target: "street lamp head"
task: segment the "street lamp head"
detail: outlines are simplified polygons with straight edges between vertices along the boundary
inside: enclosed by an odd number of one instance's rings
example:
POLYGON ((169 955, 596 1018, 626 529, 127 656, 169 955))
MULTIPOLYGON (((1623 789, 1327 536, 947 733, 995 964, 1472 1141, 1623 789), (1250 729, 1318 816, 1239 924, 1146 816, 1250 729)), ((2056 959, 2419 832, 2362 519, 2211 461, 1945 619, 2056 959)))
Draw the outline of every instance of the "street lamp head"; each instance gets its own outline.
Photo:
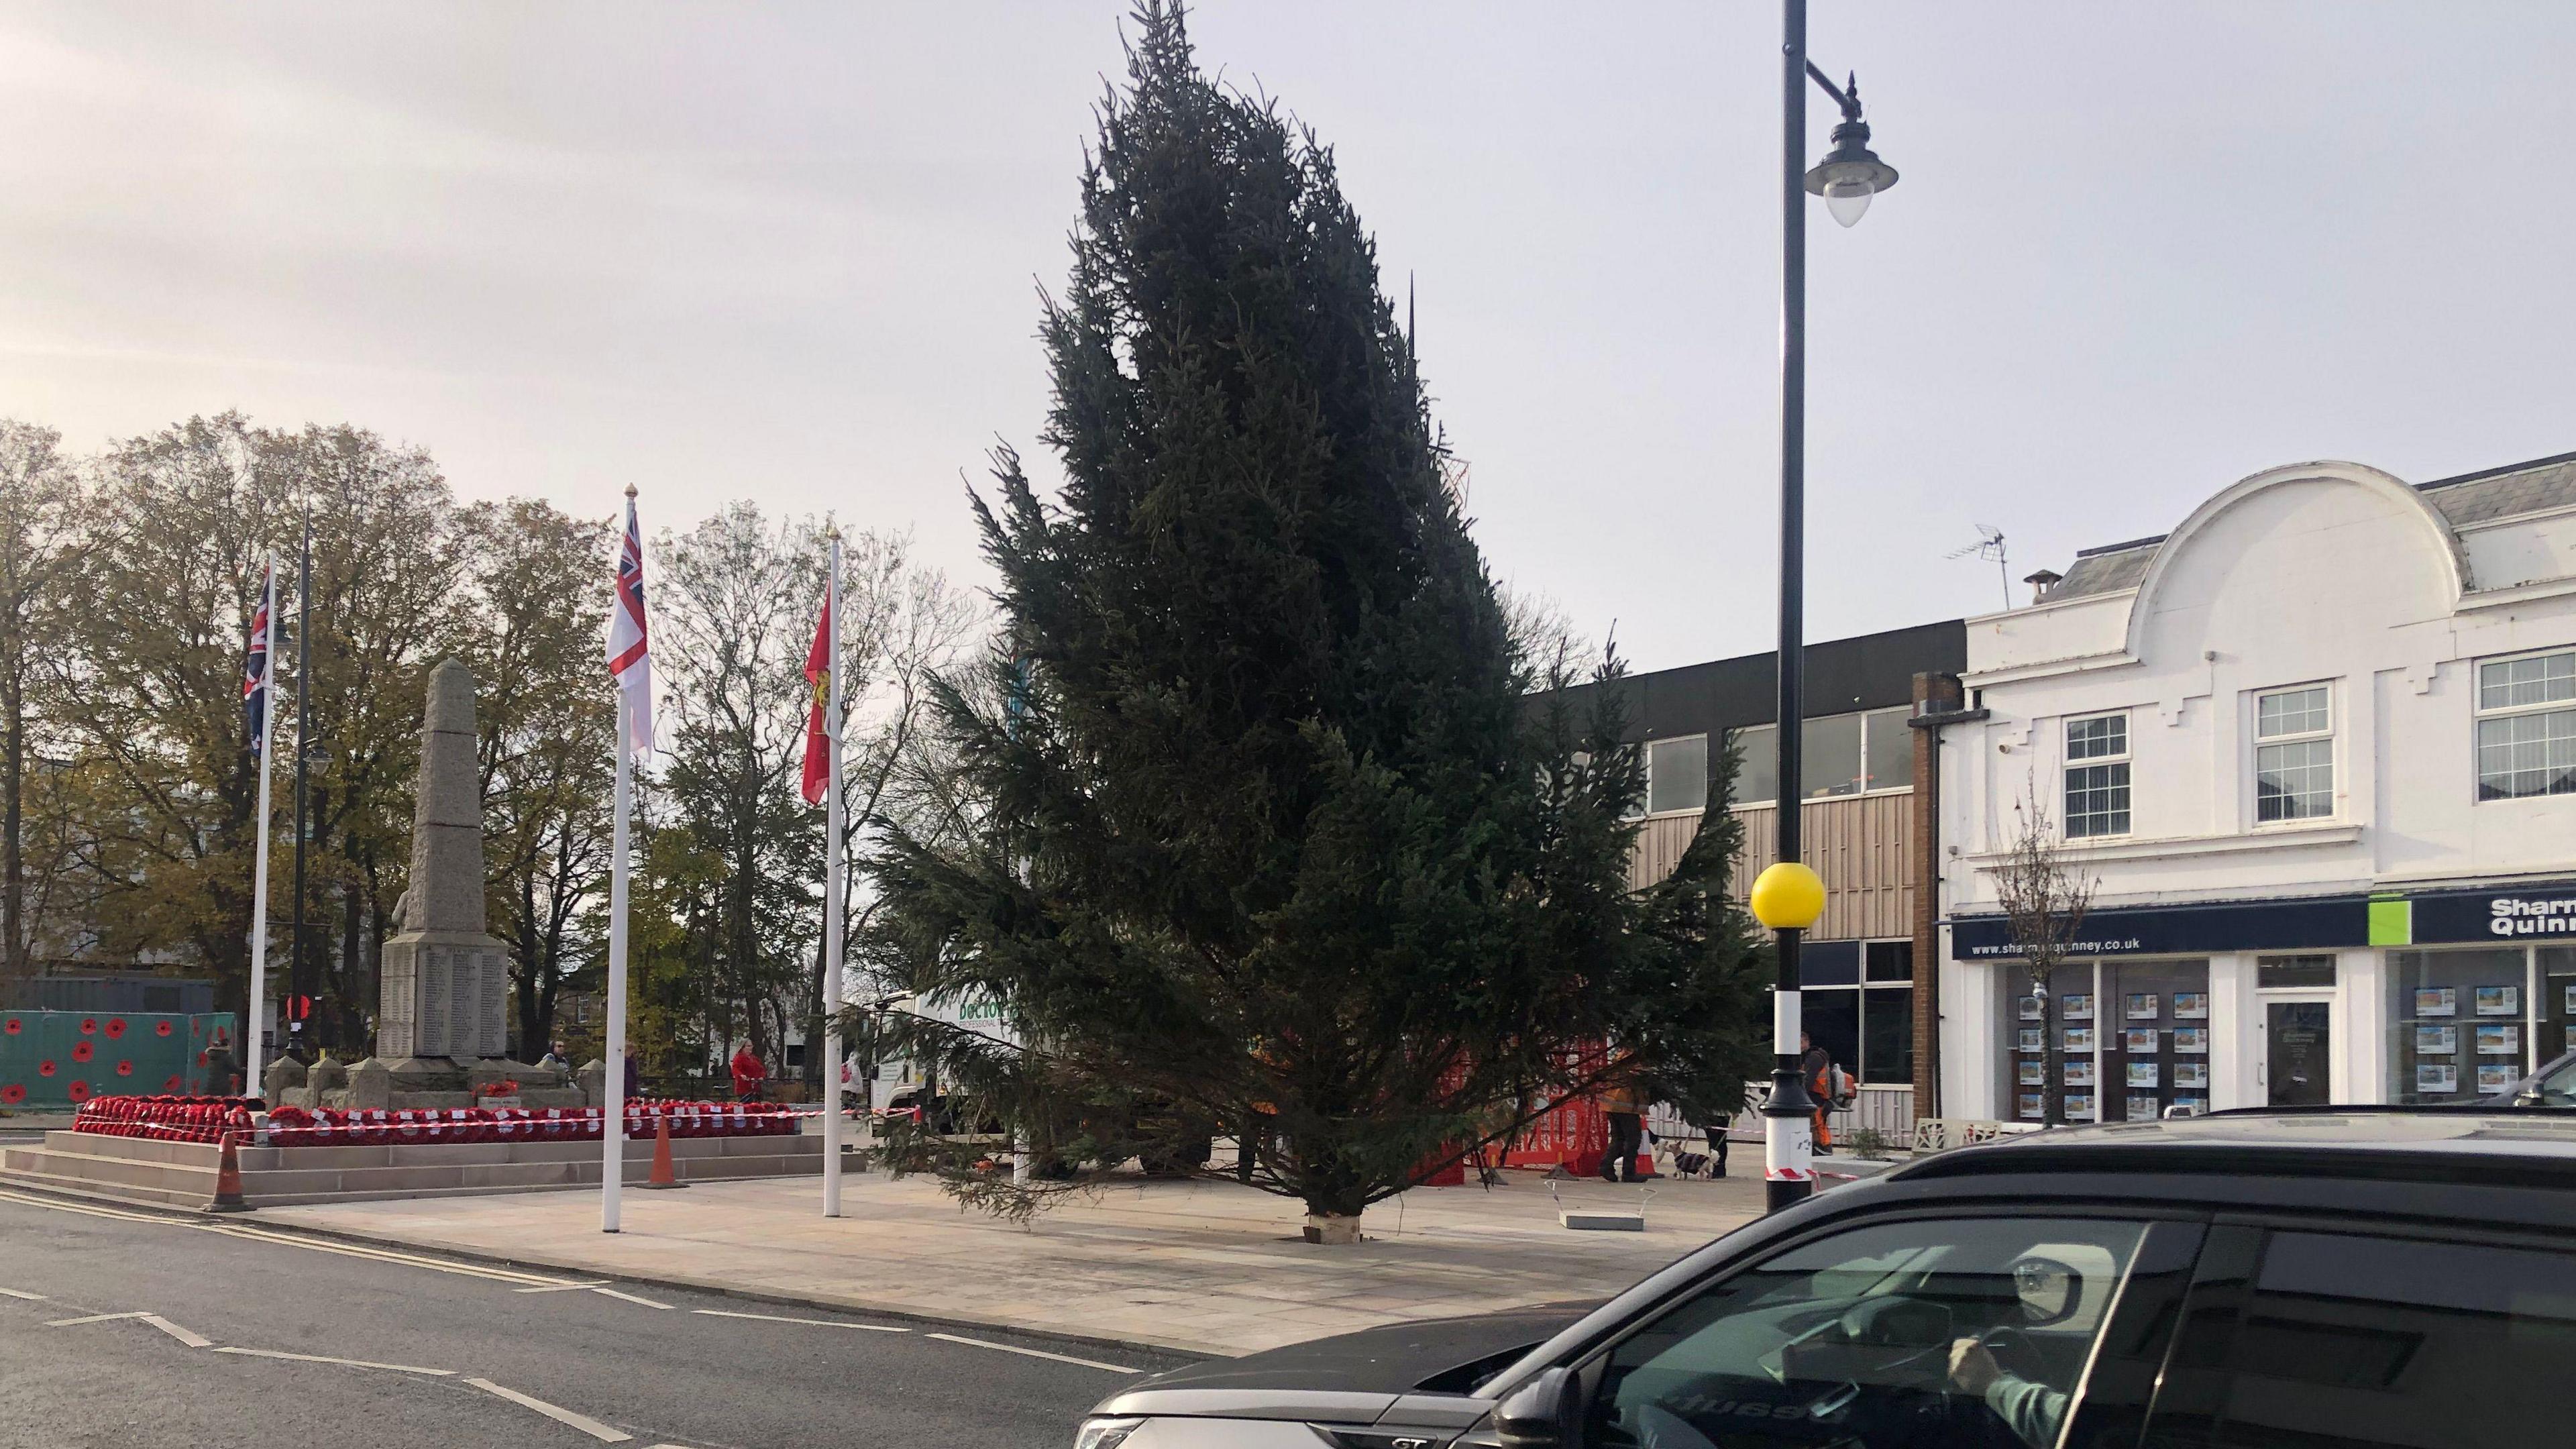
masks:
POLYGON ((1854 113, 1832 131, 1833 150, 1803 176, 1806 191, 1824 197, 1829 212, 1840 226, 1852 227, 1864 216, 1874 195, 1893 186, 1899 178, 1896 170, 1879 159, 1868 147, 1870 127, 1854 113))

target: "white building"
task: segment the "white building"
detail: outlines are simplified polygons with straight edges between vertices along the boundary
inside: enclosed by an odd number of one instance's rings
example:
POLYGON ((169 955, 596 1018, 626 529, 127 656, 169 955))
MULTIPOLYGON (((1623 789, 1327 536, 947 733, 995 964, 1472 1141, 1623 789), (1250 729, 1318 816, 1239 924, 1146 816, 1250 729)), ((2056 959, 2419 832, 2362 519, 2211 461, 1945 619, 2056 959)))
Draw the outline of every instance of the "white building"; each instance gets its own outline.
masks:
POLYGON ((1997 914, 1995 869, 2034 798, 2097 893, 2075 958, 2051 987, 2066 1019, 2069 1114, 2120 1120, 2167 1107, 2472 1100, 2576 1045, 2576 453, 2416 486, 2355 463, 2299 463, 2250 476, 2212 497, 2169 535, 2087 551, 2031 605, 1967 621, 1967 704, 1988 714, 1945 729, 1941 761, 1942 1116, 2037 1116, 2037 1028, 2019 1020, 2029 983, 1997 914))

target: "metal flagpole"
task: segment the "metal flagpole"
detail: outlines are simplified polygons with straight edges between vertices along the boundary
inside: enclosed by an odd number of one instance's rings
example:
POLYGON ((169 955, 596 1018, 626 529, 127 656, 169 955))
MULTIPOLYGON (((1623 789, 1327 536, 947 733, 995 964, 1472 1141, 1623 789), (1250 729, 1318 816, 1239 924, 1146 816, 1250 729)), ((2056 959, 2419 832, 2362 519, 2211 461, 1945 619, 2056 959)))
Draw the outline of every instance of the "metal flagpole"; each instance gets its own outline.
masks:
MULTIPOLYGON (((308 995, 305 941, 308 772, 312 736, 310 639, 311 627, 310 503, 305 506, 300 569, 297 759, 295 773, 296 826, 293 873, 294 902, 289 971, 289 997, 300 998, 308 995)), ((285 1046, 293 1046, 303 1022, 289 1020, 285 1046)))
POLYGON ((629 813, 631 782, 628 693, 621 687, 618 694, 612 841, 607 1019, 605 1052, 606 1088, 603 1092, 603 1133, 602 1232, 620 1232, 623 1143, 628 921, 629 813))
POLYGON ((823 1216, 833 1219, 841 1215, 842 1162, 841 1037, 837 1015, 842 1007, 844 933, 842 880, 845 868, 841 746, 842 718, 839 592, 842 544, 837 527, 831 533, 826 605, 827 625, 827 695, 825 727, 828 756, 827 785, 827 866, 825 934, 823 1072, 826 1108, 824 1113, 823 1216))
POLYGON ((635 509, 636 490, 630 484, 625 491, 627 501, 607 643, 610 674, 618 693, 615 746, 607 1013, 602 1101, 602 1232, 619 1232, 627 1078, 626 1065, 628 912, 633 757, 651 744, 650 662, 642 584, 641 536, 635 509))
POLYGON ((262 704, 258 738, 253 745, 260 759, 255 858, 254 902, 250 932, 250 991, 244 1032, 245 1096, 262 1093, 264 1011, 267 945, 269 931, 268 900, 271 823, 271 764, 276 698, 275 682, 276 606, 275 557, 272 549, 267 556, 263 604, 261 614, 262 704))

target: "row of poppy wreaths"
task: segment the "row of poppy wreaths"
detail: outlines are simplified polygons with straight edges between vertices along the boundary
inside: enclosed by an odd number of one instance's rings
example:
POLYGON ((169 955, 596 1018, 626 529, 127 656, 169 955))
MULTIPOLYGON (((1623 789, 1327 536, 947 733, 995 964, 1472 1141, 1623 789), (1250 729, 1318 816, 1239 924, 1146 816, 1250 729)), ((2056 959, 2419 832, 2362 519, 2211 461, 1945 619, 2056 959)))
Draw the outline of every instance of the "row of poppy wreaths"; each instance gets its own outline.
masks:
POLYGON ((75 1132, 156 1140, 215 1143, 227 1132, 247 1134, 251 1127, 250 1113, 263 1105, 257 1098, 194 1096, 159 1094, 147 1096, 98 1097, 80 1101, 73 1126, 75 1132))
MULTIPOLYGON (((83 1036, 103 1034, 111 1040, 121 1039, 129 1029, 127 1021, 122 1017, 98 1018, 82 1018, 77 1031, 83 1036)), ((0 1035, 17 1036, 27 1028, 24 1018, 16 1016, 0 1017, 0 1035)), ((168 1018, 154 1022, 155 1035, 165 1038, 173 1036, 177 1024, 168 1018)), ((224 1038, 219 1031, 216 1041, 220 1044, 224 1038)))
MULTIPOLYGON (((276 1147, 540 1141, 598 1141, 605 1131, 600 1108, 306 1109, 282 1105, 267 1116, 267 1141, 276 1147)), ((628 1139, 650 1138, 665 1121, 673 1137, 794 1135, 800 1128, 793 1111, 777 1105, 652 1100, 638 1098, 626 1102, 623 1128, 628 1139)))

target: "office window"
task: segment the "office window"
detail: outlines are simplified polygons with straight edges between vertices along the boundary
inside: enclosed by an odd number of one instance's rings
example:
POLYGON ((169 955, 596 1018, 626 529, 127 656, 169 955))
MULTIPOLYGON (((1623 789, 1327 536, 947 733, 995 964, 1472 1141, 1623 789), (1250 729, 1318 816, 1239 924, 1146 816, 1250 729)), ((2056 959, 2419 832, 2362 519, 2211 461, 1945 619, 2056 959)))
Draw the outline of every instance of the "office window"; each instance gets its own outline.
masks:
POLYGON ((2256 798, 2258 822, 2322 818, 2333 814, 2333 744, 2329 687, 2318 685, 2257 695, 2256 707, 2256 798))
POLYGON ((1802 772, 1805 798, 1812 799, 1857 794, 1863 789, 1863 717, 1855 714, 1805 719, 1802 734, 1802 772))
POLYGON ((2576 653, 2561 653, 2482 663, 2478 671, 2477 759, 2480 801, 2576 793, 2576 706, 2576 653))
MULTIPOLYGON (((1871 791, 1912 788, 1912 739, 1908 707, 1805 719, 1801 735, 1803 799, 1831 798, 1871 791)), ((1739 728, 1729 733, 1742 755, 1731 803, 1742 805, 1770 803, 1778 798, 1775 726, 1766 724, 1739 728)))
POLYGON ((2130 829, 2131 783, 2127 721, 2125 712, 2067 721, 2066 729, 2066 765, 2064 773, 2064 831, 2068 838, 2080 838, 2127 834, 2130 829))
POLYGON ((1730 803, 1741 805, 1769 803, 1777 799, 1777 746, 1775 726, 1766 724, 1740 728, 1731 732, 1729 737, 1740 758, 1730 803))
POLYGON ((1705 809, 1708 786, 1707 736, 1692 736, 1650 742, 1647 748, 1647 809, 1650 814, 1705 809))
POLYGON ((1871 712, 1863 717, 1866 789, 1872 791, 1911 787, 1913 783, 1914 732, 1908 723, 1911 708, 1897 708, 1871 712))

